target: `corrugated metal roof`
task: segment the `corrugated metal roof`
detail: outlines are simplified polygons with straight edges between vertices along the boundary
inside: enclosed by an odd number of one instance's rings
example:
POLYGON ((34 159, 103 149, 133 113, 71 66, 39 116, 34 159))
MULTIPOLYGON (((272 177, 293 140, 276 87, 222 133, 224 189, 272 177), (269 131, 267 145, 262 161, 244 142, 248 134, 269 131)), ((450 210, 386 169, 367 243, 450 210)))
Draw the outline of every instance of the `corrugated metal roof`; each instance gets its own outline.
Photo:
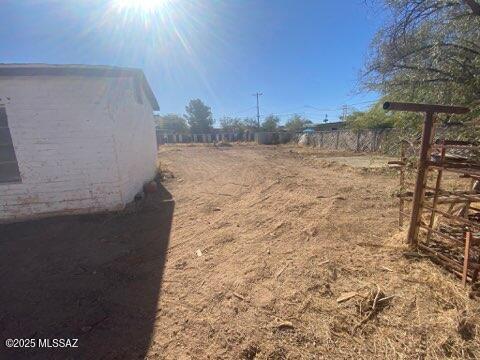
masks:
POLYGON ((105 77, 124 77, 129 76, 134 77, 141 83, 145 93, 154 111, 159 111, 160 109, 156 98, 142 70, 135 68, 93 65, 61 64, 0 64, 0 76, 82 76, 105 77))

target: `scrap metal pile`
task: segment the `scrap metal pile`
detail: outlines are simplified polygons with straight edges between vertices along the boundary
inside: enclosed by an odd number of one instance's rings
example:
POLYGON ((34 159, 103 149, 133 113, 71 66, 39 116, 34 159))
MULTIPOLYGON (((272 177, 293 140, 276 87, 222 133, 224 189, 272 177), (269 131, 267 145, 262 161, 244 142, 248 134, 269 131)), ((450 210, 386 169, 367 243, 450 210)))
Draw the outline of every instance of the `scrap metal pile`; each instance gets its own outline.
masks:
POLYGON ((464 285, 469 281, 475 283, 478 279, 480 264, 480 148, 477 142, 447 139, 445 135, 436 130, 435 114, 464 114, 468 112, 468 108, 448 106, 388 102, 384 104, 384 110, 423 112, 425 116, 421 145, 416 166, 411 163, 406 155, 407 142, 402 142, 400 160, 389 163, 399 168, 400 176, 399 207, 400 205, 399 225, 403 226, 405 215, 410 217, 407 241, 413 247, 417 249, 461 278, 464 285), (415 185, 408 182, 409 175, 414 175, 415 185), (408 190, 413 186, 413 191, 408 190))

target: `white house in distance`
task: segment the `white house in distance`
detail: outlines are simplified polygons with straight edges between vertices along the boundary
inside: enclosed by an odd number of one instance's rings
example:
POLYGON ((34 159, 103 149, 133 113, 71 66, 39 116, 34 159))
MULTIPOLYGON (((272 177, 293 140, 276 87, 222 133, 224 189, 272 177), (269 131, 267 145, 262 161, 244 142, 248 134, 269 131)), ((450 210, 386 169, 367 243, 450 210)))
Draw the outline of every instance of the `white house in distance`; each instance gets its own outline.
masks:
POLYGON ((53 215, 88 213, 123 209, 155 174, 157 149, 154 126, 153 110, 160 110, 157 101, 142 71, 138 69, 98 66, 25 64, 0 64, 0 222, 16 221, 53 215))

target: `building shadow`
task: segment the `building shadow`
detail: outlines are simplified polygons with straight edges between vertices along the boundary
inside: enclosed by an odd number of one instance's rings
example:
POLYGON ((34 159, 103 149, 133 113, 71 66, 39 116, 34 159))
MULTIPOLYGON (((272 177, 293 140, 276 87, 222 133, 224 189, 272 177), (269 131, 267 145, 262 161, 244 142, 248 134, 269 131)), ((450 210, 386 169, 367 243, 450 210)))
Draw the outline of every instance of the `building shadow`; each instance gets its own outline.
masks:
POLYGON ((147 353, 154 328, 174 210, 174 202, 170 193, 159 183, 159 191, 147 197, 140 209, 129 213, 56 217, 42 220, 0 225, 0 357, 36 359, 142 359, 147 353), (42 339, 50 339, 49 345, 53 345, 53 339, 78 339, 76 348, 39 348, 39 341, 48 344, 42 339), (35 348, 6 348, 4 341, 9 338, 34 339, 35 348))

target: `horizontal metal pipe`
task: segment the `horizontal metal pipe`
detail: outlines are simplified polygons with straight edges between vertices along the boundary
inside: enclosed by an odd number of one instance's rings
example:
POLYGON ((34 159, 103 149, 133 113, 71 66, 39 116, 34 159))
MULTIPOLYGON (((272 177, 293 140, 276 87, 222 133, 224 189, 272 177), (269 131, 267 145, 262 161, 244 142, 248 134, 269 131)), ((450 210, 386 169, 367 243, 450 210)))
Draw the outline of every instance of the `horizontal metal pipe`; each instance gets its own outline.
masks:
POLYGON ((446 240, 458 243, 462 243, 463 245, 463 240, 460 240, 451 236, 449 236, 437 230, 422 224, 420 224, 419 227, 420 228, 426 231, 430 231, 446 240))
POLYGON ((480 177, 480 170, 467 168, 457 168, 449 167, 451 168, 446 168, 442 166, 433 165, 428 167, 431 169, 437 170, 445 170, 451 172, 458 173, 464 175, 466 174, 473 178, 478 177, 480 177))
POLYGON ((418 246, 421 250, 430 254, 434 257, 434 261, 435 260, 446 266, 452 270, 455 274, 461 277, 462 275, 461 271, 462 269, 461 264, 460 264, 456 261, 442 254, 437 251, 432 249, 427 246, 422 244, 418 244, 418 246))
POLYGON ((471 221, 464 218, 447 213, 438 209, 434 209, 433 207, 426 205, 424 205, 424 209, 440 214, 445 217, 451 220, 455 221, 464 225, 473 227, 479 229, 480 229, 480 224, 471 221))
POLYGON ((386 102, 382 105, 384 110, 401 111, 436 113, 459 114, 469 113, 470 109, 465 107, 451 106, 440 105, 428 104, 408 103, 398 102, 386 102))

